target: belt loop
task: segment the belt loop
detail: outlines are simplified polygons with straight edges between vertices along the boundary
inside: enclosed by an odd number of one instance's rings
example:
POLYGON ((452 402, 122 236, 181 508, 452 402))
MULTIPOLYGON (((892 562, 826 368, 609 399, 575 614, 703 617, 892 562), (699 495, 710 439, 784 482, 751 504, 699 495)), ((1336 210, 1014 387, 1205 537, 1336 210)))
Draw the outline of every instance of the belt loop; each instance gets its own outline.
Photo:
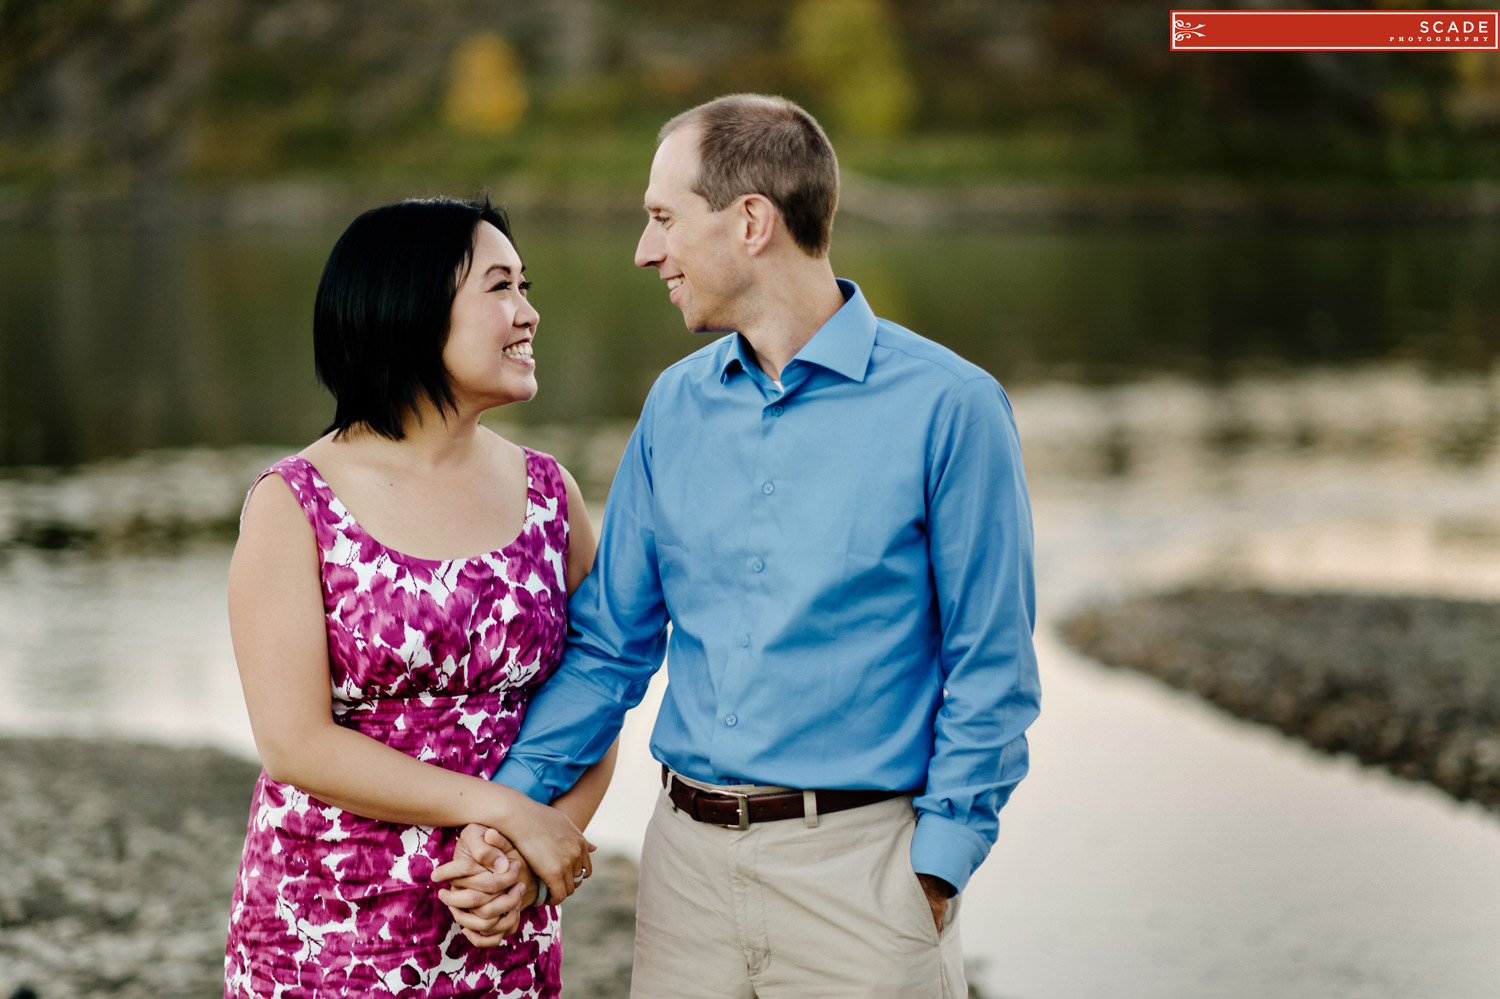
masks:
POLYGON ((805 824, 809 828, 816 828, 819 822, 817 807, 817 795, 815 790, 806 789, 803 791, 804 813, 805 824))

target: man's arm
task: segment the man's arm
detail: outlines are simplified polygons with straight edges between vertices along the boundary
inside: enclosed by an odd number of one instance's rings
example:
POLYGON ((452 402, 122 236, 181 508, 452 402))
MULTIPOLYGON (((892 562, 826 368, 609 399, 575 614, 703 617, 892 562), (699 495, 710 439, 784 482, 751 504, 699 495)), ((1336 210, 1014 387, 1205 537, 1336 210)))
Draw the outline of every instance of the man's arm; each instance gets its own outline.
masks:
POLYGON ((649 398, 625 451, 606 504, 602 534, 592 570, 570 599, 568 643, 558 670, 534 694, 517 740, 492 779, 546 803, 573 786, 586 768, 600 760, 616 739, 626 711, 639 702, 664 656, 667 618, 656 558, 649 429, 653 402, 649 398))
POLYGON ((1009 404, 997 383, 984 376, 958 387, 937 427, 928 477, 928 541, 942 634, 941 661, 945 685, 935 721, 935 741, 924 793, 915 800, 919 820, 911 849, 913 868, 930 888, 935 877, 961 892, 998 837, 998 812, 1028 769, 1026 729, 1038 715, 1040 691, 1032 634, 1035 616, 1032 526, 1018 437, 1009 404))

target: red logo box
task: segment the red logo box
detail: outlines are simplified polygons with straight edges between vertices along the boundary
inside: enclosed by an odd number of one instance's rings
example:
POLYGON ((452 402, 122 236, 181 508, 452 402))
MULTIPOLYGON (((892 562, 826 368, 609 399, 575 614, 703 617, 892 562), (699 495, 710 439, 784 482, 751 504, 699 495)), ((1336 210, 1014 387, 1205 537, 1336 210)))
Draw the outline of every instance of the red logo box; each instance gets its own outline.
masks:
POLYGON ((1171 49, 1182 51, 1446 51, 1500 49, 1500 11, 1176 11, 1171 12, 1171 49))

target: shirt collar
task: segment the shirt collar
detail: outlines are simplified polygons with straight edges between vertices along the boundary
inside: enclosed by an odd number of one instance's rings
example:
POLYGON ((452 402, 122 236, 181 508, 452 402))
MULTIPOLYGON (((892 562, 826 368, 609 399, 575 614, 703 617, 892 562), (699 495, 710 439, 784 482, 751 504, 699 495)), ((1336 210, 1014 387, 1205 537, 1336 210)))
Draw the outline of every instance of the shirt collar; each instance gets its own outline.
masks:
MULTIPOLYGON (((799 361, 817 365, 856 382, 864 382, 876 336, 876 318, 857 285, 851 281, 838 278, 837 283, 845 300, 843 305, 796 355, 788 365, 799 361)), ((753 365, 742 335, 735 334, 727 338, 728 348, 722 354, 720 380, 725 382, 736 369, 748 371, 753 365)))

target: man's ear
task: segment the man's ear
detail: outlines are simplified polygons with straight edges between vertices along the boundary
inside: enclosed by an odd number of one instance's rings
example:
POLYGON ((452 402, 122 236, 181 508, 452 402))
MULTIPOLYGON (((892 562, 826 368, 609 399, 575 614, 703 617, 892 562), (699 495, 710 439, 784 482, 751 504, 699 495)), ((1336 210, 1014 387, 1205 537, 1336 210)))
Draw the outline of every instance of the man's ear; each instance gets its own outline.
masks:
POLYGON ((750 194, 743 197, 739 209, 741 230, 746 249, 751 256, 756 256, 768 247, 775 234, 777 227, 781 224, 779 211, 768 198, 760 194, 750 194))

